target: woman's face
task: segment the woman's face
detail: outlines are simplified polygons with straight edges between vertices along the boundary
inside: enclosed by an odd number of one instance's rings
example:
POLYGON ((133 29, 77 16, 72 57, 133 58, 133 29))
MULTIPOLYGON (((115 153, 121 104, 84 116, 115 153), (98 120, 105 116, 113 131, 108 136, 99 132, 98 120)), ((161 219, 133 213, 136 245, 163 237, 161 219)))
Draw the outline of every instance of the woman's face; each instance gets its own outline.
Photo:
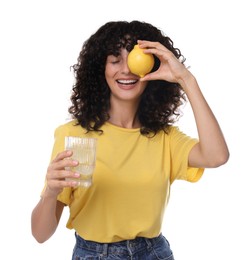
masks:
POLYGON ((128 52, 126 49, 122 49, 120 55, 116 57, 117 56, 110 55, 107 57, 105 69, 105 77, 111 91, 111 98, 124 101, 133 101, 138 102, 147 85, 147 82, 139 82, 139 76, 131 73, 128 67, 127 62, 128 52))

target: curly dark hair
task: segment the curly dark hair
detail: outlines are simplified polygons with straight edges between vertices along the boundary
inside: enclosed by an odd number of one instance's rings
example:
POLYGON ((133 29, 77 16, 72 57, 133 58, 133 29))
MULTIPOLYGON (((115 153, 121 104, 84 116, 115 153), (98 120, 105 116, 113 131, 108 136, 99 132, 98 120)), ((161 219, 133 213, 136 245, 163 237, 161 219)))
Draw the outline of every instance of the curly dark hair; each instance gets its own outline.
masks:
MULTIPOLYGON (((76 64, 72 66, 75 77, 75 82, 73 86, 71 98, 72 105, 67 110, 76 121, 80 125, 88 131, 101 131, 101 127, 109 118, 108 112, 110 105, 110 90, 105 78, 105 67, 107 56, 112 55, 119 56, 121 48, 126 48, 127 52, 131 51, 139 39, 159 42, 165 46, 179 59, 184 63, 185 59, 178 48, 175 48, 171 39, 163 34, 161 30, 146 22, 134 21, 129 22, 125 21, 113 21, 105 24, 96 31, 89 39, 84 42, 76 64)), ((185 100, 185 95, 180 85, 175 83, 159 80, 149 81, 142 96, 137 113, 141 124, 141 135, 155 134, 161 130, 165 131, 173 124, 180 113, 178 108, 185 100)), ((156 56, 153 71, 159 68, 160 63, 159 59, 156 56)))

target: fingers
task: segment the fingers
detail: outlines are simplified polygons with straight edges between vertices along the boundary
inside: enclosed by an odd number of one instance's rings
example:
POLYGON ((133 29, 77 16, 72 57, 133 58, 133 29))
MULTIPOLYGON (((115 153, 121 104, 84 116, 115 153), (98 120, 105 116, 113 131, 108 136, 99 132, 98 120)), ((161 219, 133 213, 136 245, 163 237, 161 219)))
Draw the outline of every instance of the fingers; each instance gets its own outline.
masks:
POLYGON ((141 81, 160 80, 164 80, 170 82, 179 82, 181 78, 185 76, 188 72, 184 65, 182 61, 175 56, 172 52, 159 42, 154 42, 142 40, 138 40, 139 47, 144 49, 143 52, 155 55, 160 61, 160 64, 158 69, 153 72, 146 75, 139 80, 141 81))
POLYGON ((72 151, 63 151, 56 156, 55 159, 53 159, 48 167, 46 177, 48 190, 50 190, 50 193, 57 194, 61 192, 63 188, 68 187, 74 187, 78 185, 79 184, 78 179, 81 175, 78 173, 73 171, 72 168, 77 166, 78 165, 78 161, 73 160, 70 158, 72 154, 72 151), (69 181, 65 179, 70 179, 69 181))
POLYGON ((156 80, 154 79, 156 78, 153 78, 151 74, 153 73, 149 73, 145 75, 145 76, 140 78, 139 80, 143 82, 146 81, 156 80))
POLYGON ((144 48, 148 50, 149 49, 156 49, 166 51, 168 50, 165 46, 158 42, 155 42, 143 40, 138 40, 138 44, 140 48, 144 48))
POLYGON ((42 196, 45 197, 56 197, 58 196, 61 191, 62 193, 63 188, 68 188, 66 187, 73 188, 79 185, 79 184, 78 180, 74 181, 70 180, 72 181, 61 180, 55 179, 50 179, 52 180, 48 180, 46 184, 46 188, 44 191, 42 196))
POLYGON ((139 43, 140 48, 144 48, 143 52, 147 54, 152 54, 154 55, 160 60, 161 64, 166 64, 168 63, 173 66, 181 63, 170 50, 165 47, 165 46, 158 42, 144 41, 140 40, 142 41, 138 41, 139 43))
POLYGON ((63 189, 64 188, 70 187, 75 187, 79 185, 79 183, 78 178, 76 181, 70 180, 60 180, 54 179, 49 182, 47 182, 47 188, 51 191, 49 192, 56 194, 54 195, 58 195, 63 189))
POLYGON ((48 171, 59 170, 63 170, 67 167, 76 167, 78 165, 78 161, 74 160, 70 158, 72 156, 73 152, 69 150, 67 150, 57 154, 57 156, 52 161, 48 167, 48 171))
POLYGON ((175 57, 172 52, 165 47, 165 46, 158 42, 154 42, 148 41, 139 40, 138 43, 139 47, 144 49, 143 52, 145 53, 149 53, 155 55, 159 58, 163 57, 165 59, 169 58, 173 56, 175 57))
POLYGON ((57 162, 63 160, 63 159, 71 157, 73 153, 71 150, 66 150, 62 152, 56 155, 58 156, 54 157, 56 158, 51 161, 53 162, 57 162))
POLYGON ((71 168, 68 168, 68 169, 61 170, 63 169, 57 170, 48 170, 47 179, 47 181, 56 180, 57 180, 61 181, 67 179, 65 178, 69 178, 76 179, 80 177, 80 174, 71 170, 71 168))

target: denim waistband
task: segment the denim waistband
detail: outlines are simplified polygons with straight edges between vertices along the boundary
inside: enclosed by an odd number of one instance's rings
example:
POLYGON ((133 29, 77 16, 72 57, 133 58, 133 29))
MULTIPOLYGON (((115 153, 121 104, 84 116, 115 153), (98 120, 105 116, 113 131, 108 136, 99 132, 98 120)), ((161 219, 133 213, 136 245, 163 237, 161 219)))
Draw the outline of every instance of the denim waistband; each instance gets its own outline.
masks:
POLYGON ((86 240, 81 237, 76 233, 76 246, 78 247, 105 255, 110 254, 117 254, 128 253, 133 254, 139 251, 149 249, 159 242, 159 240, 163 238, 162 232, 159 236, 152 238, 137 237, 137 238, 130 240, 125 240, 117 242, 109 243, 102 243, 91 241, 86 240))

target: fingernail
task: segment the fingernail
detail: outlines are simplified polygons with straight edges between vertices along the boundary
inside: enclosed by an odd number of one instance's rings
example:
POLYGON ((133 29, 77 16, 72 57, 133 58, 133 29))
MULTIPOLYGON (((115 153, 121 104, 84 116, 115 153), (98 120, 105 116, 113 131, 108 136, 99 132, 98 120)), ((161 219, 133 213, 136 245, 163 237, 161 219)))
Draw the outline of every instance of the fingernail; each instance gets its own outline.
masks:
POLYGON ((71 183, 73 187, 74 186, 79 186, 80 184, 80 182, 75 182, 75 181, 71 183))

